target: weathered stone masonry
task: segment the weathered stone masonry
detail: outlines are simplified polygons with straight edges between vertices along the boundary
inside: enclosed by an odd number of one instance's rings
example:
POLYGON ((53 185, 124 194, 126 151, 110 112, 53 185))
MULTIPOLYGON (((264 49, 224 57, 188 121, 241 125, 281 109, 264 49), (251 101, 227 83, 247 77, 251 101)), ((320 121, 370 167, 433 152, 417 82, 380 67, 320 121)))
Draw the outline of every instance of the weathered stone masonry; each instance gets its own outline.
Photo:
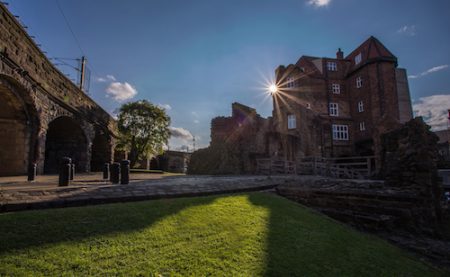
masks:
POLYGON ((270 152, 276 152, 277 146, 270 132, 272 123, 270 118, 268 119, 262 118, 254 109, 236 102, 232 104, 232 117, 217 117, 212 120, 211 125, 211 145, 207 148, 198 150, 192 154, 188 168, 188 172, 192 174, 235 174, 256 173, 256 158, 268 157, 270 152))
POLYGON ((73 158, 79 171, 99 170, 102 163, 111 161, 113 153, 114 138, 116 132, 115 122, 111 116, 53 66, 6 7, 0 4, 0 164, 0 176, 25 174, 29 165, 33 163, 37 163, 39 173, 47 172, 54 173, 60 157, 67 155, 73 158))

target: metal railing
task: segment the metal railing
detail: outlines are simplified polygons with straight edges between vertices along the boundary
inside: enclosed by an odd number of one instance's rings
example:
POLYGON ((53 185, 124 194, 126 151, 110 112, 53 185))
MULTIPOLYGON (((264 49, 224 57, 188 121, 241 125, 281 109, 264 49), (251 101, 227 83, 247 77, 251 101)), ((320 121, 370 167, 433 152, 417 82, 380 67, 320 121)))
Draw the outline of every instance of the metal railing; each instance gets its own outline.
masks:
POLYGON ((366 179, 374 176, 375 172, 374 167, 374 156, 354 156, 356 157, 334 158, 312 157, 306 157, 297 162, 277 159, 257 159, 257 171, 261 174, 292 174, 315 175, 319 175, 337 178, 362 179, 366 179))
POLYGON ((275 159, 257 159, 257 169, 258 173, 271 175, 272 174, 297 174, 296 170, 296 166, 295 162, 291 161, 275 159))

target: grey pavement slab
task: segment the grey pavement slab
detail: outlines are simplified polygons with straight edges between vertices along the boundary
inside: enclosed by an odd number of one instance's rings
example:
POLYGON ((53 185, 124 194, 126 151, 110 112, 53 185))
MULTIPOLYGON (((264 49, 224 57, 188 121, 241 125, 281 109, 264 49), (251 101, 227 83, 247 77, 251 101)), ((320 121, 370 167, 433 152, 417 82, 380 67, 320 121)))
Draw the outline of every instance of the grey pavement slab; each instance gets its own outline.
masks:
POLYGON ((4 212, 47 208, 64 207, 144 200, 165 198, 198 196, 244 192, 249 191, 257 191, 271 189, 293 177, 285 176, 274 176, 270 177, 264 176, 175 176, 168 178, 155 178, 143 180, 136 180, 127 185, 114 185, 106 182, 102 183, 97 182, 96 184, 79 182, 67 187, 59 187, 53 184, 45 184, 9 183, 0 187, 0 212, 4 212))

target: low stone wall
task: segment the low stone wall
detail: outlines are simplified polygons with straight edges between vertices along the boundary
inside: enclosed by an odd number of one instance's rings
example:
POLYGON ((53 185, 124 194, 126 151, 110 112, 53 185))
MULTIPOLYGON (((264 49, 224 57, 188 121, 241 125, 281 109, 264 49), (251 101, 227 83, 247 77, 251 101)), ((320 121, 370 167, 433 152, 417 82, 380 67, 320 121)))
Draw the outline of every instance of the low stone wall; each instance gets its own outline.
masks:
POLYGON ((433 224, 428 224, 430 219, 434 219, 434 208, 427 204, 427 200, 421 197, 415 190, 387 187, 383 181, 366 181, 330 179, 312 176, 289 181, 277 187, 277 192, 282 196, 318 210, 336 219, 370 231, 383 232, 404 232, 436 236, 436 231, 433 224))
POLYGON ((374 233, 404 248, 417 253, 428 260, 439 266, 450 268, 450 235, 443 224, 448 224, 448 220, 436 226, 436 211, 430 197, 413 188, 392 187, 388 182, 380 181, 368 181, 331 179, 315 176, 302 176, 294 179, 287 180, 276 188, 279 195, 303 204, 321 212, 335 219, 360 229, 374 233))

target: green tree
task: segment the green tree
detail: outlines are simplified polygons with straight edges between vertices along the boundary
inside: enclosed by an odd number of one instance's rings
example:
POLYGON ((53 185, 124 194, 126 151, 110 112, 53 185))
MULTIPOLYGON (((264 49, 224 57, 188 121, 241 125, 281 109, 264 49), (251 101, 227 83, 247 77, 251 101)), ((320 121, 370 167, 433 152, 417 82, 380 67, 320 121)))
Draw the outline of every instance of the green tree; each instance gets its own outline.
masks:
POLYGON ((139 159, 149 158, 153 155, 162 153, 163 147, 167 142, 170 136, 169 128, 170 122, 170 117, 166 114, 165 110, 153 104, 146 100, 139 101, 123 104, 118 115, 118 126, 120 134, 120 138, 118 144, 118 149, 129 152, 130 166, 133 167, 139 159))

